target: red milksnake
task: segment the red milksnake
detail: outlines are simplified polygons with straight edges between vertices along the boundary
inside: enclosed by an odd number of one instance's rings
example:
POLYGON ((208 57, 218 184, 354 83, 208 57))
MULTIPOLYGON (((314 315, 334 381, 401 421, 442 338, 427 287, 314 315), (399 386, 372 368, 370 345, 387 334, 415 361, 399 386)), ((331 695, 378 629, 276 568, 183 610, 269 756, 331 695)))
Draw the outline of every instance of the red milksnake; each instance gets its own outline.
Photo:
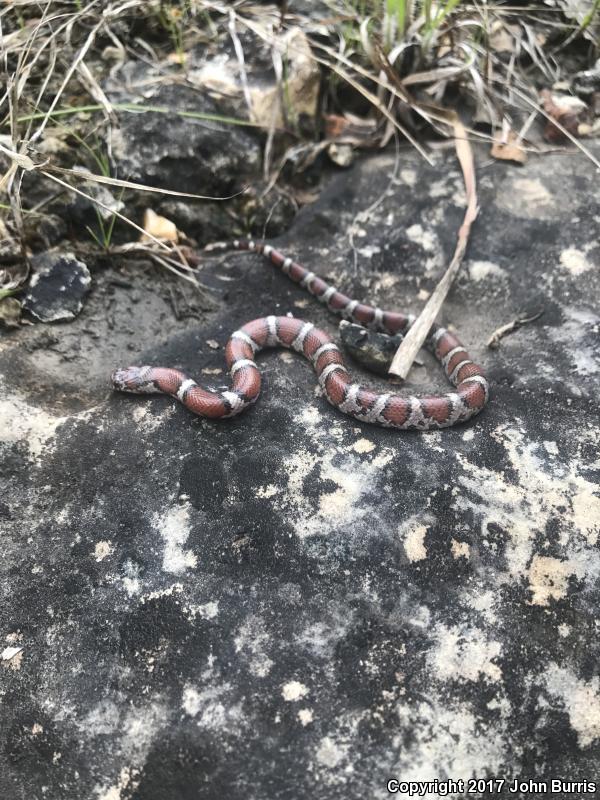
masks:
MULTIPOLYGON (((391 393, 379 393, 352 381, 338 347, 325 332, 302 320, 289 316, 268 316, 251 321, 233 333, 226 346, 225 355, 232 381, 231 387, 225 391, 212 390, 198 385, 184 373, 171 368, 144 366, 116 370, 111 377, 114 389, 136 393, 163 393, 176 398, 189 410, 201 416, 215 419, 236 416, 258 399, 262 378, 253 357, 262 349, 280 346, 295 350, 303 355, 312 363, 327 400, 339 410, 361 421, 388 427, 424 430, 449 427, 467 420, 482 410, 488 399, 488 383, 482 369, 473 362, 465 349, 454 335, 441 326, 433 325, 425 343, 441 364, 450 382, 456 387, 456 391, 438 395, 415 397, 391 393)), ((250 241, 236 241, 231 244, 213 246, 213 250, 238 249, 262 254, 292 280, 302 286, 335 313, 358 324, 391 334, 407 332, 415 317, 381 310, 351 299, 269 245, 250 241)))

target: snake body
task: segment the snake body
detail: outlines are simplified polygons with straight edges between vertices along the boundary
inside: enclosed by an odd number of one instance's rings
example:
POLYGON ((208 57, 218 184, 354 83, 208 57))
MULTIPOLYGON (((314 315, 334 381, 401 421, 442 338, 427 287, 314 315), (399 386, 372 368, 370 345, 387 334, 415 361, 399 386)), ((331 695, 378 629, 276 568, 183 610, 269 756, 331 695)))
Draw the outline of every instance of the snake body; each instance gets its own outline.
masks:
MULTIPOLYGON (((233 417, 257 401, 261 387, 261 375, 253 357, 265 348, 283 347, 297 351, 311 362, 327 400, 339 410, 361 421, 387 427, 424 430, 444 428, 466 421, 481 411, 488 401, 489 389, 483 370, 475 364, 455 335, 437 324, 431 327, 425 344, 441 364, 455 391, 444 394, 419 397, 377 392, 352 381, 338 346, 327 334, 310 323, 291 316, 267 316, 249 322, 231 335, 224 352, 231 377, 231 386, 225 392, 204 388, 179 370, 164 367, 142 366, 116 370, 112 376, 113 387, 121 391, 144 394, 161 393, 177 398, 187 409, 200 416, 215 419, 233 417)), ((268 244, 237 240, 230 244, 216 246, 211 249, 236 249, 262 254, 276 267, 342 318, 388 334, 405 333, 414 321, 414 316, 382 310, 350 298, 268 244)))

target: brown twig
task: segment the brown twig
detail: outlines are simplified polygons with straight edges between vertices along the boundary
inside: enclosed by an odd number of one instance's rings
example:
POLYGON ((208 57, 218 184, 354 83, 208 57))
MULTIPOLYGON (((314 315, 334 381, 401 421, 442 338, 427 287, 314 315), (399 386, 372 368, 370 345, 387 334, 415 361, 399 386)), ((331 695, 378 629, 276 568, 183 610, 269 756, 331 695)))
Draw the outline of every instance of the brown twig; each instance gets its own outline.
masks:
POLYGON ((539 312, 527 317, 516 318, 509 322, 501 326, 494 331, 486 343, 488 348, 494 349, 499 348, 500 340, 507 335, 517 330, 521 327, 536 320, 542 316, 545 310, 540 310, 539 312))
POLYGON ((458 234, 457 246, 449 266, 421 313, 404 338, 398 349, 390 366, 389 373, 402 379, 406 378, 418 352, 423 344, 433 323, 441 308, 464 257, 472 224, 476 218, 478 213, 475 171, 472 150, 463 126, 456 116, 453 121, 456 153, 462 169, 467 199, 467 207, 464 219, 458 234))

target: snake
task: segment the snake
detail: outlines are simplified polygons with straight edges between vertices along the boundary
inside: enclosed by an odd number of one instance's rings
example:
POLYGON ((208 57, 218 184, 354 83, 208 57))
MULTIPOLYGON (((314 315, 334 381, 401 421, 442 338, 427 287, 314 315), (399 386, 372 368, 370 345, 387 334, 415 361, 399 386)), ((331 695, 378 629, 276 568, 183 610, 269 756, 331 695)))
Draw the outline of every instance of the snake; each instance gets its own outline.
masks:
MULTIPOLYGON (((311 323, 297 317, 269 315, 252 320, 231 334, 225 349, 225 357, 231 380, 229 388, 222 390, 201 386, 181 370, 157 366, 134 366, 113 371, 111 378, 114 390, 139 394, 163 393, 175 398, 194 414, 211 419, 231 418, 241 413, 258 399, 261 388, 261 374, 255 360, 255 355, 266 348, 284 347, 301 354, 312 364, 324 396, 338 410, 362 422, 405 430, 427 430, 447 428, 467 421, 483 409, 489 399, 489 385, 482 368, 475 364, 455 334, 437 323, 431 326, 424 344, 439 362, 454 390, 443 394, 419 396, 405 395, 394 392, 377 392, 352 380, 339 347, 328 334, 311 323)), ((389 335, 405 334, 416 320, 413 315, 384 310, 352 299, 269 244, 250 240, 236 240, 229 243, 217 243, 211 247, 211 252, 222 250, 249 251, 263 256, 295 283, 301 286, 334 313, 346 320, 389 335)))

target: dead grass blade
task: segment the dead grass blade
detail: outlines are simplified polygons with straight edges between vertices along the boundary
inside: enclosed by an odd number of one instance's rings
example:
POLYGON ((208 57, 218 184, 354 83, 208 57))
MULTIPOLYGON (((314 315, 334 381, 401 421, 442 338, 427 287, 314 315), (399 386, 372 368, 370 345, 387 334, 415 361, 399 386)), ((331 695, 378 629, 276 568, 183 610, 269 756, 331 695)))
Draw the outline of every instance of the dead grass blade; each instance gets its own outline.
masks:
MULTIPOLYGON (((187 198, 203 200, 215 200, 224 201, 232 199, 239 196, 245 192, 247 187, 234 194, 222 197, 208 196, 183 192, 155 187, 124 180, 101 175, 86 171, 84 174, 85 180, 121 188, 187 198)), ((46 172, 56 174, 71 175, 81 180, 82 174, 80 171, 54 166, 45 165, 46 172)))
POLYGON ((429 165, 433 166, 433 161, 429 155, 420 144, 412 135, 398 120, 379 99, 379 98, 355 80, 343 69, 335 64, 313 54, 313 58, 319 63, 326 66, 334 72, 368 100, 415 148, 429 165))
POLYGON ((238 63, 240 80, 243 94, 248 110, 248 115, 251 119, 253 115, 253 110, 245 63, 245 57, 243 47, 236 31, 236 16, 234 10, 230 9, 228 24, 228 28, 238 63))
POLYGON ((113 107, 105 93, 90 71, 86 64, 82 61, 77 68, 82 84, 87 91, 104 109, 108 120, 113 123, 116 123, 116 116, 113 107))
MULTIPOLYGON (((449 123, 444 111, 438 107, 421 102, 417 102, 412 98, 404 87, 405 81, 401 80, 393 68, 394 59, 397 55, 396 50, 386 56, 379 48, 376 53, 375 45, 372 46, 372 51, 377 59, 382 72, 378 75, 340 55, 321 42, 310 40, 311 47, 315 48, 340 61, 363 77, 373 81, 379 88, 388 92, 396 98, 405 103, 417 114, 435 129, 434 122, 439 122, 448 127, 449 123)), ((493 136, 465 126, 465 131, 473 138, 493 142, 493 136)), ((318 62, 332 68, 332 63, 326 59, 319 60, 315 57, 318 62)), ((399 52, 403 48, 397 48, 399 52)))
MULTIPOLYGON (((180 110, 168 107, 143 105, 134 103, 117 103, 111 105, 112 109, 119 112, 136 113, 157 113, 210 122, 247 127, 264 128, 261 124, 248 120, 216 114, 180 110)), ((69 106, 55 110, 50 114, 46 112, 36 112, 18 117, 19 122, 41 119, 48 115, 52 118, 82 113, 86 113, 103 110, 104 106, 99 104, 88 104, 79 106, 69 106)))
MULTIPOLYGON (((337 63, 316 55, 313 48, 311 48, 311 57, 318 63, 328 68, 349 84, 383 115, 389 120, 392 124, 413 146, 429 164, 433 165, 431 158, 420 144, 412 135, 396 118, 381 101, 378 97, 357 81, 344 69, 337 63)), ((256 23, 238 15, 238 19, 258 36, 269 44, 273 44, 275 38, 256 23)), ((337 61, 345 60, 331 50, 332 56, 337 61)), ((369 78, 374 77, 369 73, 367 73, 369 78)), ((323 47, 321 49, 329 50, 323 47)))
POLYGON ((441 308, 464 257, 472 224, 477 217, 478 207, 475 170, 472 149, 466 135, 465 128, 456 116, 453 123, 456 153, 463 173, 467 200, 467 207, 463 221, 458 233, 457 245, 450 264, 421 313, 404 338, 395 355, 388 372, 402 379, 406 378, 418 352, 426 339, 430 329, 441 308))
POLYGON ((103 19, 92 28, 70 67, 65 76, 43 119, 41 124, 31 137, 30 142, 33 142, 40 138, 50 118, 51 113, 53 112, 70 80, 92 45, 100 28, 104 23, 103 19))

